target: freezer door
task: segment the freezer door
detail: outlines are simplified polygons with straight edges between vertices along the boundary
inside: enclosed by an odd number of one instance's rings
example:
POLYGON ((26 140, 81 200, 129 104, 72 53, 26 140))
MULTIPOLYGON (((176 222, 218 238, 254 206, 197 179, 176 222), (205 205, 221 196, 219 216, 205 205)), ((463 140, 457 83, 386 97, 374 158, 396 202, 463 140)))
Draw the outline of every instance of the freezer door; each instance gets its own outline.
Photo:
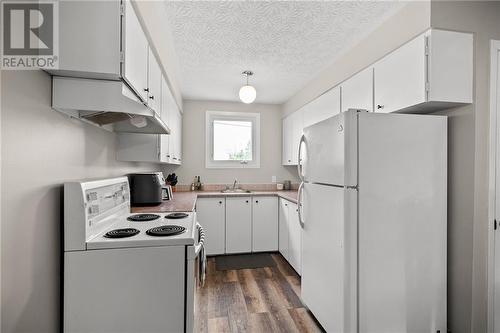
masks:
POLYGON ((342 113, 306 128, 304 131, 303 145, 301 151, 301 162, 303 166, 303 172, 305 182, 346 186, 357 186, 357 111, 351 110, 342 113))
POLYGON ((356 332, 356 205, 357 190, 345 188, 306 183, 303 190, 303 224, 302 289, 301 293, 302 299, 326 331, 332 333, 337 332, 341 333, 356 332))

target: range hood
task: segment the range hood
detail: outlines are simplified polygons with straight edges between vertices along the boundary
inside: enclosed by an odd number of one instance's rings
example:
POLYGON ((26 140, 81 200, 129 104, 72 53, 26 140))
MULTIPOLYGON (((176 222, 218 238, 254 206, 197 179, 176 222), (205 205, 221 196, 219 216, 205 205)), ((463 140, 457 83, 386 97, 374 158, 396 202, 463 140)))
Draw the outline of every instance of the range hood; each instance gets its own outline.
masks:
POLYGON ((52 108, 70 116, 114 132, 157 134, 170 134, 170 130, 155 111, 143 104, 124 82, 120 81, 86 79, 81 78, 52 76, 52 108))

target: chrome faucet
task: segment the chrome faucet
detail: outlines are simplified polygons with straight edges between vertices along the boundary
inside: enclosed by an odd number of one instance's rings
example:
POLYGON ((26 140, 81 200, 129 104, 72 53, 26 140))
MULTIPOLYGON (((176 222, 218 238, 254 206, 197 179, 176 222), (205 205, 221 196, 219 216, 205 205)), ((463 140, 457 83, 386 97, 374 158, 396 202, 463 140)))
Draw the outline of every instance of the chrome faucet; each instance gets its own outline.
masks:
POLYGON ((237 189, 236 188, 237 183, 237 179, 235 179, 233 185, 233 190, 237 189))

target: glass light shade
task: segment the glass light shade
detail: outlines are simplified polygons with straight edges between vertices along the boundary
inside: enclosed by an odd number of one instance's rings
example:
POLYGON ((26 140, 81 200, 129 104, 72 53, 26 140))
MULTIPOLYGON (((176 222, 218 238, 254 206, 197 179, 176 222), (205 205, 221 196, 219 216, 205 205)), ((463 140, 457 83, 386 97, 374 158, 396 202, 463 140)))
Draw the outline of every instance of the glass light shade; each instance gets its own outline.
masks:
POLYGON ((240 100, 244 103, 249 104, 253 102, 256 98, 256 90, 253 86, 249 85, 245 85, 240 88, 239 93, 240 100))

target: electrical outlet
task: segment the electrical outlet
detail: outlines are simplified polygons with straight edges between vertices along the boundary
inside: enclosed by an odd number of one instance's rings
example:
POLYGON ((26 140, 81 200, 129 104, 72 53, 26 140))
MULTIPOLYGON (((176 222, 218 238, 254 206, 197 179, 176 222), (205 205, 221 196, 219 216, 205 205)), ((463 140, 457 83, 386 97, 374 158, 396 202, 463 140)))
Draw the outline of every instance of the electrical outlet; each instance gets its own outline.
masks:
POLYGON ((276 183, 276 176, 272 176, 272 183, 276 183))

